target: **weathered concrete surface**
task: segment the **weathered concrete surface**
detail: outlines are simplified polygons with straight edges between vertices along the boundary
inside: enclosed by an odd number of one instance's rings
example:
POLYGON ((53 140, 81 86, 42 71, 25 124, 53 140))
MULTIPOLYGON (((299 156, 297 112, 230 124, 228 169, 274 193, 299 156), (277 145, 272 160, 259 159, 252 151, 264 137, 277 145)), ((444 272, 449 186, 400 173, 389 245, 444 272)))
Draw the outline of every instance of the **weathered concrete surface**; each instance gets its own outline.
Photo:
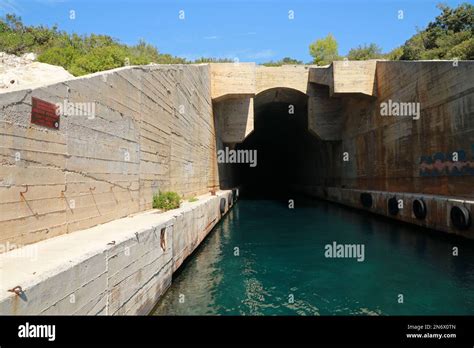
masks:
POLYGON ((348 151, 352 159, 342 163, 341 184, 349 188, 365 188, 375 190, 399 192, 416 192, 439 195, 468 197, 474 197, 472 161, 474 154, 474 64, 470 62, 459 62, 459 66, 453 66, 453 62, 377 62, 377 84, 378 88, 376 100, 347 98, 344 107, 345 122, 342 133, 342 151, 348 151), (415 120, 411 117, 381 116, 381 104, 388 101, 417 102, 420 106, 420 119, 415 120), (452 160, 453 151, 458 153, 458 161, 452 160))
POLYGON ((339 94, 357 93, 372 96, 376 96, 376 86, 375 81, 377 60, 359 61, 336 61, 326 68, 310 68, 309 82, 314 83, 321 84, 329 86, 329 91, 331 96, 339 94))
POLYGON ((223 96, 235 94, 238 95, 255 94, 256 86, 256 63, 210 63, 211 81, 211 96, 213 100, 217 100, 223 96))
POLYGON ((211 94, 213 101, 216 123, 219 127, 218 131, 220 139, 223 143, 231 144, 240 143, 246 139, 252 132, 254 128, 254 97, 271 89, 280 90, 291 89, 306 94, 308 87, 309 66, 293 65, 285 65, 278 67, 271 67, 259 66, 254 63, 211 63, 211 94))
POLYGON ((218 186, 218 175, 216 163, 215 133, 210 93, 210 75, 208 65, 165 65, 121 68, 35 89, 0 94, 0 231, 0 243, 28 244, 109 221, 151 208, 152 195, 159 190, 171 190, 187 197, 205 193, 218 186), (59 131, 30 124, 31 97, 36 97, 52 103, 89 103, 95 106, 95 117, 79 115, 61 115, 59 131))
POLYGON ((342 136, 342 130, 344 121, 343 116, 341 98, 334 97, 330 97, 329 87, 321 85, 312 84, 308 92, 308 130, 322 140, 329 141, 341 140, 342 136))
POLYGON ((311 67, 302 65, 284 65, 277 67, 258 66, 256 70, 256 88, 255 93, 257 94, 269 89, 276 88, 287 88, 294 89, 303 93, 307 93, 309 71, 311 67))
POLYGON ((376 92, 375 76, 377 60, 371 61, 338 61, 326 67, 284 65, 279 67, 257 66, 253 63, 237 63, 211 64, 211 93, 217 117, 224 120, 219 123, 221 127, 219 131, 225 143, 241 143, 251 132, 250 122, 254 117, 254 113, 249 104, 249 98, 253 95, 259 95, 273 89, 284 95, 284 90, 295 90, 310 95, 308 113, 308 130, 323 140, 340 140, 342 135, 343 115, 341 111, 341 101, 337 96, 350 95, 375 96, 376 92), (328 87, 328 93, 324 90, 324 86, 328 87))
POLYGON ((310 66, 298 65, 285 65, 278 67, 273 67, 259 66, 254 63, 210 63, 212 87, 211 92, 212 100, 217 100, 225 95, 238 94, 257 94, 263 91, 273 88, 288 88, 295 89, 305 94, 307 89, 310 66))
MULTIPOLYGON (((474 197, 473 185, 468 184, 472 179, 472 162, 474 138, 474 64, 470 62, 459 62, 457 66, 453 66, 453 62, 392 62, 378 61, 377 65, 376 84, 378 86, 377 97, 367 97, 350 94, 337 96, 341 114, 330 112, 322 112, 323 122, 325 116, 338 115, 341 121, 340 133, 334 138, 339 141, 324 143, 332 149, 324 148, 320 149, 330 156, 318 167, 322 170, 327 163, 333 163, 337 165, 334 170, 323 175, 319 172, 314 173, 313 178, 320 183, 330 179, 334 184, 352 188, 396 192, 421 192, 432 194, 467 197, 474 197), (381 104, 389 100, 403 102, 414 102, 420 105, 420 119, 416 120, 410 117, 381 116, 381 104), (460 156, 458 162, 448 160, 454 151, 460 156), (343 161, 344 151, 349 155, 348 161, 343 161)), ((309 122, 318 122, 317 115, 309 115, 309 122)), ((313 105, 317 108, 325 106, 313 105)))
MULTIPOLYGON (((319 140, 305 146, 313 156, 298 170, 301 174, 298 183, 312 187, 326 186, 328 191, 332 188, 340 190, 345 189, 373 191, 390 194, 432 195, 431 201, 436 201, 437 208, 431 209, 426 219, 426 225, 439 230, 460 233, 471 239, 473 226, 467 231, 459 232, 450 225, 447 213, 447 200, 471 201, 474 196, 473 174, 474 148, 474 63, 470 61, 408 62, 378 61, 376 67, 376 93, 372 96, 350 93, 331 96, 329 90, 325 96, 318 90, 315 98, 310 95, 309 127, 316 134, 323 134, 319 140), (381 116, 381 105, 389 101, 420 103, 420 118, 388 116, 381 116), (329 124, 332 119, 338 120, 335 124, 329 124)), ((356 207, 360 208, 358 197, 356 207)), ((324 194, 319 197, 327 198, 324 194)), ((337 197, 331 200, 338 201, 337 197)))
POLYGON ((197 202, 184 202, 181 208, 166 212, 150 211, 114 221, 88 229, 46 240, 0 255, 0 315, 74 314, 79 315, 113 315, 148 314, 159 298, 171 284, 172 274, 193 251, 222 217, 219 208, 221 198, 226 200, 226 210, 229 209, 228 201, 229 191, 220 191, 214 196, 209 195, 200 196, 197 202), (6 291, 20 285, 23 291, 20 295, 6 291))
POLYGON ((251 134, 254 129, 254 95, 230 95, 221 98, 217 101, 213 102, 213 110, 216 126, 216 130, 219 134, 221 141, 225 143, 241 143, 247 136, 251 134))

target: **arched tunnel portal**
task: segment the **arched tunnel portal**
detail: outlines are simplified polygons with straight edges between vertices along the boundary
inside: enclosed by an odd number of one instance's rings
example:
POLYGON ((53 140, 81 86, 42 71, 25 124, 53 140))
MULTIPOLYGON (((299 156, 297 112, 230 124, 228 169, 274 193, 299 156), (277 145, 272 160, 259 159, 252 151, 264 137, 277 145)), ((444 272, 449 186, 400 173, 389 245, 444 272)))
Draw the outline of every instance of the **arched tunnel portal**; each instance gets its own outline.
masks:
POLYGON ((253 152, 255 160, 253 164, 243 163, 235 165, 236 177, 246 196, 258 196, 270 198, 287 196, 293 189, 295 184, 303 182, 306 174, 313 172, 310 167, 316 163, 311 151, 318 143, 318 139, 308 131, 308 96, 300 91, 289 88, 272 88, 257 94, 254 99, 254 131, 246 137, 244 141, 234 146, 237 151, 244 150, 248 153, 253 152))

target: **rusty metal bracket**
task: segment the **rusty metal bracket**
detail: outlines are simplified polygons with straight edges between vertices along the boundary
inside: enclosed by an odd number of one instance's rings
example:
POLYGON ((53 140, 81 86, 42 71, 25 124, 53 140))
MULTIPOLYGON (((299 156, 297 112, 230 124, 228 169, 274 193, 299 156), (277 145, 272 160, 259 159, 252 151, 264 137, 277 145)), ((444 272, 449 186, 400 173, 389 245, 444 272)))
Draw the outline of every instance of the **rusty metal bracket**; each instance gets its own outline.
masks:
POLYGON ((25 191, 21 191, 20 194, 23 198, 24 196, 24 194, 28 192, 29 188, 29 186, 27 185, 24 186, 26 187, 25 191))
POLYGON ((23 293, 22 287, 18 285, 11 289, 9 289, 6 291, 12 292, 19 296, 20 296, 21 293, 23 293))

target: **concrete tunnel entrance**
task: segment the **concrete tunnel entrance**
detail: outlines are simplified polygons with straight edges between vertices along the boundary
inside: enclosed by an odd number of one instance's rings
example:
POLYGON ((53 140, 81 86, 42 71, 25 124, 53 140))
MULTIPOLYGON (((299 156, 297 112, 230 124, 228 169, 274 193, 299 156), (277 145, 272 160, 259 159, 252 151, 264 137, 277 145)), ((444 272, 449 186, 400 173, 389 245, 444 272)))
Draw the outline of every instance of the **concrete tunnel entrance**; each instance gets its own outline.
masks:
POLYGON ((270 198, 287 196, 292 190, 292 186, 300 181, 311 160, 309 151, 317 140, 308 130, 307 112, 308 104, 308 95, 296 90, 287 88, 275 88, 261 92, 255 96, 254 107, 254 131, 241 143, 236 145, 236 150, 257 150, 257 164, 254 168, 246 164, 239 164, 235 167, 237 179, 242 186, 244 195, 255 197, 270 198))

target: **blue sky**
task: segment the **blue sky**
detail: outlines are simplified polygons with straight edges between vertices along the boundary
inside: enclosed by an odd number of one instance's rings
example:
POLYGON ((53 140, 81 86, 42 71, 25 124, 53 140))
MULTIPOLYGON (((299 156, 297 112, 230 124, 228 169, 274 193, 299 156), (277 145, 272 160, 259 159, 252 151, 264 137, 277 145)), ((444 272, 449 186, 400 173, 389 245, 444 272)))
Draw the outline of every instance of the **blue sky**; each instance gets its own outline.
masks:
MULTIPOLYGON (((335 36, 339 44, 339 53, 344 56, 351 48, 361 44, 375 42, 386 52, 402 44, 420 28, 425 27, 439 12, 435 5, 441 1, 421 0, 279 0, 137 0, 0 0, 0 15, 10 12, 18 13, 26 24, 58 25, 60 29, 81 34, 93 33, 110 35, 124 43, 133 44, 141 38, 158 47, 159 51, 191 59, 203 56, 229 58, 260 63, 289 56, 307 62, 311 61, 308 48, 310 43, 331 33, 335 36), (75 10, 76 18, 72 21, 69 16, 71 10, 75 10), (399 10, 403 11, 403 19, 398 19, 399 10), (184 20, 179 18, 180 11, 184 11, 184 20), (295 18, 288 18, 291 10, 295 18)), ((463 1, 444 1, 451 6, 455 6, 463 1)))

